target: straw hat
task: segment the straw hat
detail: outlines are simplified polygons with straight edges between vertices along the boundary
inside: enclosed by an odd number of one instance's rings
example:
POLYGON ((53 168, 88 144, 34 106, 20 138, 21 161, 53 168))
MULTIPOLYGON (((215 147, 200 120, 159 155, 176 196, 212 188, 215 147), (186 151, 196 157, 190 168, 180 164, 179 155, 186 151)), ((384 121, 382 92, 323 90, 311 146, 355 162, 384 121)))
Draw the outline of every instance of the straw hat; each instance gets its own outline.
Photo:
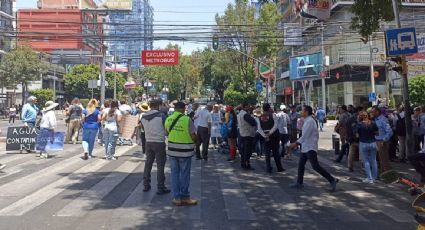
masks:
POLYGON ((59 104, 52 101, 47 101, 45 104, 45 111, 48 111, 53 109, 57 107, 59 104))
POLYGON ((146 112, 150 111, 150 109, 149 105, 145 102, 140 105, 139 106, 139 107, 142 112, 146 112))
POLYGON ((263 114, 262 113, 261 109, 256 109, 254 115, 258 117, 259 117, 263 114))

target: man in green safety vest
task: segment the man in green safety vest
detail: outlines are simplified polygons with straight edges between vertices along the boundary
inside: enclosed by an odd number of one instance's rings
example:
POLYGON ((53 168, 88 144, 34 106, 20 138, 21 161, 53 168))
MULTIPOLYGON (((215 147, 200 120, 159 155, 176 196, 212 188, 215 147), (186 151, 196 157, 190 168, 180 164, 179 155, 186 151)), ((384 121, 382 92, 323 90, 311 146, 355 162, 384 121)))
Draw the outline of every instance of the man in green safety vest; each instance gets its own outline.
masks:
POLYGON ((165 123, 165 128, 168 135, 168 144, 167 155, 169 155, 171 170, 172 191, 174 196, 173 203, 177 206, 196 205, 198 200, 191 199, 189 191, 191 164, 192 157, 195 153, 196 131, 193 121, 188 116, 184 114, 186 105, 182 102, 177 102, 175 105, 175 112, 169 117, 167 119, 165 123))

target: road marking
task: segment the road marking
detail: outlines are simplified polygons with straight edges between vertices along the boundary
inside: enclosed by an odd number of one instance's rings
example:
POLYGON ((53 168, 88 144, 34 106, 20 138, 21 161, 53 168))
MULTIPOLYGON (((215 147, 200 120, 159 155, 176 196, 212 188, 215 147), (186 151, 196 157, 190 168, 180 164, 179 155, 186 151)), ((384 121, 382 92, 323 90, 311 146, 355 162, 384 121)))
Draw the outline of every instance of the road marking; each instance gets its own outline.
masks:
POLYGON ((245 195, 236 177, 236 174, 232 168, 220 161, 219 163, 217 160, 216 166, 216 170, 219 176, 220 184, 221 191, 224 199, 225 206, 225 210, 227 214, 229 220, 248 220, 253 221, 257 220, 257 219, 251 207, 249 206, 247 197, 245 195))
POLYGON ((137 158, 133 157, 128 161, 124 162, 121 166, 111 173, 98 183, 88 190, 84 191, 82 195, 77 198, 67 205, 56 214, 56 216, 68 216, 79 217, 84 216, 88 212, 107 195, 126 178, 129 174, 135 170, 140 163, 137 158))

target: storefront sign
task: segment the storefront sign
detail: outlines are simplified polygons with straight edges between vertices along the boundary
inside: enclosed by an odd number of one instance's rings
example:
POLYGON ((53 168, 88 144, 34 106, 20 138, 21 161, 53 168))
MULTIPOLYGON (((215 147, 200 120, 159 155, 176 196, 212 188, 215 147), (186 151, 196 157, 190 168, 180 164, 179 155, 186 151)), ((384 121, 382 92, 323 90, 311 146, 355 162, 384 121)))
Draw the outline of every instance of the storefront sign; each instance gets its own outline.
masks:
POLYGON ((146 50, 142 51, 142 65, 158 65, 162 66, 167 65, 178 65, 179 63, 179 51, 177 50, 146 50))
POLYGON ((9 127, 8 130, 6 140, 6 151, 15 151, 30 150, 34 150, 35 148, 38 132, 36 128, 20 127, 9 127))
POLYGON ((315 54, 310 54, 291 57, 290 56, 290 61, 289 65, 290 69, 290 80, 302 80, 314 78, 319 78, 320 76, 320 72, 323 66, 322 55, 321 53, 313 53, 315 54))

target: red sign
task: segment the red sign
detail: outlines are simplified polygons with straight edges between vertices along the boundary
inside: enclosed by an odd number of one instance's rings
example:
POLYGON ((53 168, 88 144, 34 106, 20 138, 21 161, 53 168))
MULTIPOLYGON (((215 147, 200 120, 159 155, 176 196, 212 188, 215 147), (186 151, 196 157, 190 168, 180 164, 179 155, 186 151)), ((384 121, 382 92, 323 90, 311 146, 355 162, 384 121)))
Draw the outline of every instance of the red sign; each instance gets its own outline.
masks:
POLYGON ((142 52, 142 65, 178 65, 179 61, 179 51, 177 50, 145 50, 143 51, 142 52))

